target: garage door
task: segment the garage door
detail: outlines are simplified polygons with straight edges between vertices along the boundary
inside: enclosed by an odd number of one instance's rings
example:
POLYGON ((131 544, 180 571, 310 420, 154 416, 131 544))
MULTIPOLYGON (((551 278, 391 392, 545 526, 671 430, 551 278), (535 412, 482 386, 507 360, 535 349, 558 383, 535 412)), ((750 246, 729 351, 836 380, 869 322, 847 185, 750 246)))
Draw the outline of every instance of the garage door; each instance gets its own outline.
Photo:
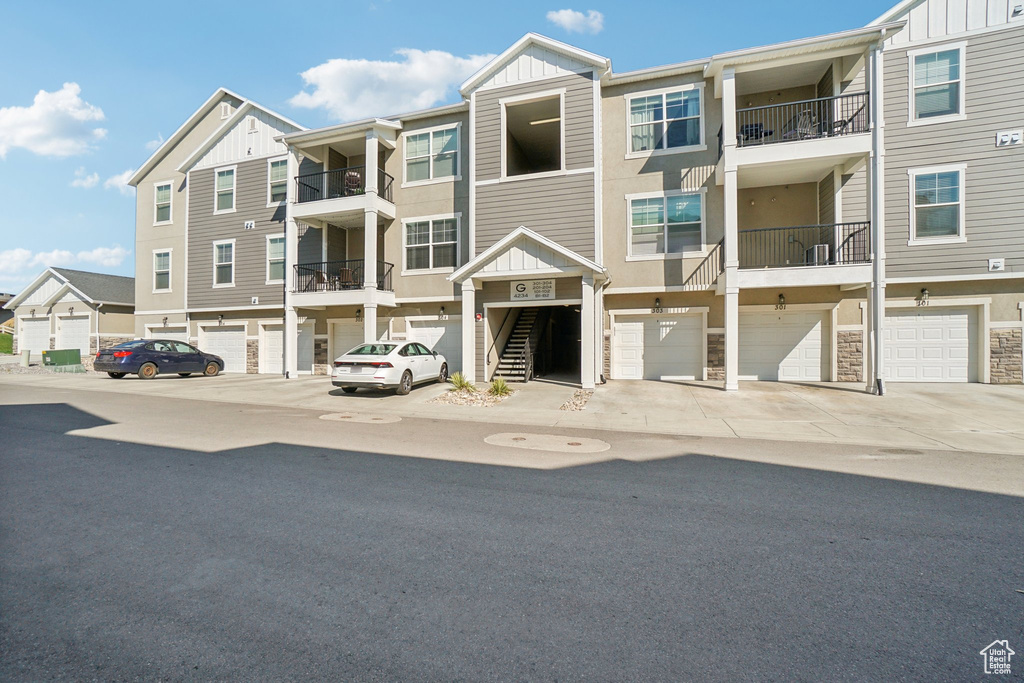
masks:
POLYGON ((825 374, 822 369, 823 359, 822 342, 825 326, 823 312, 779 312, 765 313, 741 313, 739 317, 739 379, 794 381, 821 381, 825 374))
MULTIPOLYGON (((274 324, 263 326, 263 336, 261 346, 261 372, 268 374, 283 374, 284 334, 284 324, 274 324)), ((298 346, 298 372, 312 373, 313 355, 313 322, 299 325, 298 346)))
POLYGON ((977 329, 976 313, 970 309, 915 309, 903 311, 889 310, 885 319, 883 331, 885 367, 885 378, 890 381, 925 382, 960 382, 977 381, 976 345, 977 329))
POLYGON ((180 341, 188 344, 188 337, 186 327, 182 326, 178 327, 163 327, 147 328, 146 337, 152 339, 162 339, 180 341))
POLYGON ((703 320, 702 316, 686 315, 671 316, 617 316, 613 329, 613 379, 702 379, 704 366, 703 320))
POLYGON ((407 340, 419 342, 445 356, 450 373, 461 372, 462 366, 461 316, 452 316, 448 320, 416 321, 408 321, 407 340))
MULTIPOLYGON (((331 344, 330 351, 333 356, 331 360, 345 353, 363 342, 363 321, 346 321, 331 323, 331 344)), ((378 320, 378 339, 386 339, 388 335, 388 324, 386 320, 378 320)))
POLYGON ((21 335, 19 339, 19 350, 29 350, 32 356, 41 355, 42 351, 49 350, 50 336, 50 322, 49 318, 38 318, 34 319, 23 319, 21 325, 21 335))
POLYGON ((88 355, 90 350, 89 331, 90 320, 88 316, 76 316, 58 318, 58 329, 56 347, 60 349, 79 349, 83 358, 88 355))
POLYGON ((220 356, 225 361, 225 372, 246 373, 246 326, 225 326, 211 328, 201 328, 199 340, 202 351, 220 356))

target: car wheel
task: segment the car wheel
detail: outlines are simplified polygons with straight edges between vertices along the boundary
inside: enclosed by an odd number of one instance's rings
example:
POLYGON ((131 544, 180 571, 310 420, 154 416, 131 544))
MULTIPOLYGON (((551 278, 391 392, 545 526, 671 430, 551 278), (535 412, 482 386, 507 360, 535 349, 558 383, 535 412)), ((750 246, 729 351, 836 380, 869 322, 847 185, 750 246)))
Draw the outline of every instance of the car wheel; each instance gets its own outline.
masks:
POLYGON ((443 383, 447 382, 448 378, 448 367, 446 363, 443 363, 441 367, 440 372, 438 378, 438 382, 443 383))
POLYGON ((146 363, 139 368, 138 376, 142 379, 152 379, 156 377, 158 373, 158 370, 156 365, 152 363, 146 363))
POLYGON ((177 374, 181 377, 188 377, 193 373, 187 372, 182 372, 177 374))
POLYGON ((354 393, 358 389, 355 387, 342 387, 342 391, 345 393, 350 394, 354 393))
POLYGON ((116 379, 120 379, 124 377, 127 373, 119 372, 108 372, 107 374, 112 378, 116 379))
POLYGON ((412 386, 412 376, 411 372, 407 371, 402 376, 398 387, 396 390, 396 395, 406 395, 410 393, 412 386))
POLYGON ((209 362, 206 366, 204 371, 204 375, 210 377, 217 376, 220 371, 220 366, 215 362, 209 362))

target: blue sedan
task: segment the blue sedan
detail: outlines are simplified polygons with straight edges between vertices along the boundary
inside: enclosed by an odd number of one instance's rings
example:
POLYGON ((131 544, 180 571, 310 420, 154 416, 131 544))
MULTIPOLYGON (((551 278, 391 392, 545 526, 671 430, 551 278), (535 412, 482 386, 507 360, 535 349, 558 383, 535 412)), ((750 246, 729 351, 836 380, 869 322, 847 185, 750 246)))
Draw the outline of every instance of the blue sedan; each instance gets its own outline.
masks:
POLYGON ((94 370, 107 373, 112 378, 119 379, 128 374, 136 374, 143 379, 151 379, 162 373, 176 373, 181 376, 186 377, 194 373, 201 373, 207 376, 217 376, 224 368, 224 360, 218 356, 205 353, 186 343, 170 340, 136 340, 101 350, 96 356, 93 364, 94 370))

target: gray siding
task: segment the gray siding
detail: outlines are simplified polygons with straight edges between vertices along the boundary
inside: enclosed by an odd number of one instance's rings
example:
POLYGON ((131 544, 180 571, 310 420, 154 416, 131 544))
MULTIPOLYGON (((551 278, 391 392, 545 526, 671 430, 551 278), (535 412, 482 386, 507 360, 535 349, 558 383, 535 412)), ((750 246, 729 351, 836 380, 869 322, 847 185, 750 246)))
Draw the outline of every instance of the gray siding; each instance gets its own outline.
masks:
POLYGON ((500 175, 501 135, 501 110, 499 99, 556 89, 565 88, 565 160, 567 169, 589 168, 595 166, 594 143, 594 113, 592 76, 590 72, 583 74, 576 74, 534 82, 528 82, 476 93, 475 131, 476 135, 476 180, 497 179, 500 175))
POLYGON ((818 82, 816 88, 816 97, 818 98, 833 97, 833 71, 832 66, 829 66, 824 74, 818 82))
POLYGON ((297 263, 316 263, 321 261, 322 257, 322 231, 299 222, 297 231, 298 237, 298 242, 297 263))
POLYGON ((593 258, 595 253, 595 227, 594 176, 591 172, 571 175, 541 178, 480 186, 476 187, 476 252, 480 253, 512 231, 522 225, 588 258, 593 258))
POLYGON ((284 233, 285 206, 267 207, 268 164, 265 158, 236 164, 235 213, 213 215, 215 169, 206 169, 190 172, 189 181, 188 269, 188 308, 240 307, 251 305, 251 297, 259 297, 261 307, 270 304, 283 305, 283 285, 266 285, 266 235, 284 233), (235 287, 213 289, 213 241, 235 238, 235 287), (244 230, 244 221, 255 220, 255 230, 244 230))
POLYGON ((855 173, 842 176, 842 222, 861 222, 869 220, 868 211, 867 171, 863 168, 855 173))
POLYGON ((834 198, 834 174, 830 172, 823 177, 818 183, 817 187, 818 191, 818 223, 824 225, 835 223, 834 198))
POLYGON ((887 274, 892 277, 924 277, 944 275, 985 275, 988 257, 1005 257, 1007 271, 1024 272, 1024 213, 1020 197, 1021 179, 1024 174, 1024 147, 997 149, 994 142, 997 131, 1021 127, 1021 103, 1024 99, 1024 80, 1018 75, 1024 71, 1024 27, 1019 27, 973 36, 967 42, 965 73, 966 120, 908 128, 908 61, 906 49, 886 51, 884 63, 886 164, 885 201, 887 274), (910 211, 910 168, 965 162, 966 243, 932 246, 908 246, 910 211))

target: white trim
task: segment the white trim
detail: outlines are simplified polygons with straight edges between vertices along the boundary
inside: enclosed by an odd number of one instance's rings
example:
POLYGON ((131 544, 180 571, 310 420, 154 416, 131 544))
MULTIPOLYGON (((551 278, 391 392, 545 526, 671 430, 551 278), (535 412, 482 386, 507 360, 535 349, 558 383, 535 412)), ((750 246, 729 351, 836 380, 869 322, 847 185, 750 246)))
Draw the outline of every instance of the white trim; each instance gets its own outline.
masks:
POLYGON ((438 220, 449 220, 454 219, 456 223, 456 253, 455 260, 456 264, 460 263, 463 257, 462 238, 462 212, 449 213, 405 218, 401 219, 401 243, 402 255, 400 275, 404 277, 424 275, 449 274, 455 272, 455 267, 418 269, 410 270, 407 265, 407 251, 408 247, 406 226, 410 223, 427 222, 430 230, 430 241, 425 245, 413 245, 417 246, 427 246, 430 251, 430 262, 433 263, 433 221, 438 220))
POLYGON ((174 180, 158 181, 153 183, 153 227, 168 225, 173 223, 173 206, 174 180), (170 194, 168 202, 169 216, 168 220, 160 221, 157 220, 157 189, 165 185, 169 186, 170 194))
MULTIPOLYGON (((705 132, 705 83, 701 81, 693 83, 638 92, 627 93, 622 96, 625 102, 625 160, 642 159, 656 156, 707 151, 705 132), (699 144, 672 148, 667 148, 667 125, 669 121, 667 117, 666 95, 670 93, 690 91, 688 90, 699 90, 699 113, 698 117, 700 140, 699 144), (663 132, 662 140, 666 147, 649 150, 635 151, 631 149, 632 138, 631 133, 634 124, 630 123, 630 104, 632 99, 652 96, 662 96, 663 117, 661 121, 663 132)), ((649 124, 635 124, 639 125, 651 125, 649 124)))
POLYGON ((463 165, 462 132, 462 121, 457 121, 426 128, 404 131, 400 135, 402 150, 402 181, 400 187, 405 188, 461 181, 463 165), (456 152, 456 173, 452 176, 443 176, 435 178, 433 174, 433 162, 435 154, 432 149, 433 133, 448 130, 454 127, 456 130, 455 137, 457 145, 456 152), (406 138, 410 136, 428 134, 428 153, 426 157, 429 162, 429 175, 427 179, 414 181, 408 181, 407 176, 407 162, 408 164, 406 138))
POLYGON ((522 95, 499 98, 500 116, 500 157, 499 180, 504 181, 513 178, 541 178, 564 174, 566 170, 566 130, 565 111, 566 87, 540 91, 522 95), (507 175, 507 154, 506 150, 507 134, 507 105, 514 106, 551 99, 557 96, 559 100, 560 158, 560 166, 558 170, 533 173, 524 173, 511 176, 507 175))
POLYGON ((460 86, 459 91, 464 97, 470 90, 474 91, 491 76, 514 55, 530 45, 538 45, 548 50, 567 56, 599 70, 601 74, 610 70, 611 66, 610 60, 595 54, 536 33, 531 32, 526 34, 470 77, 460 86))
MULTIPOLYGON (((601 279, 606 279, 607 271, 603 267, 567 248, 523 226, 520 226, 447 277, 451 282, 460 282, 469 277, 521 237, 526 237, 560 254, 570 261, 597 274, 602 275, 601 279)), ((550 271, 558 272, 558 269, 544 269, 544 275, 550 271)), ((514 275, 512 273, 501 275, 514 275)))
POLYGON ((452 302, 461 301, 461 295, 445 295, 447 296, 419 297, 396 298, 395 303, 400 305, 403 304, 417 303, 444 302, 452 302))
MULTIPOLYGON (((169 322, 167 324, 159 323, 148 323, 143 325, 144 334, 149 332, 150 330, 158 328, 169 329, 175 329, 179 328, 185 331, 186 337, 188 334, 188 325, 186 321, 174 322, 167 321, 169 322)), ((100 335, 104 337, 109 335, 100 335)))
MULTIPOLYGON (((277 233, 275 234, 269 234, 265 235, 265 285, 277 285, 285 283, 285 278, 278 280, 274 280, 270 279, 270 268, 271 260, 269 251, 271 239, 277 239, 286 240, 286 233, 277 233)), ((280 259, 286 267, 286 256, 282 256, 280 259)))
POLYGON ((991 326, 990 319, 991 297, 937 298, 928 299, 928 306, 921 307, 919 300, 911 299, 886 300, 883 317, 887 316, 889 308, 896 309, 921 308, 928 310, 939 308, 978 307, 978 333, 977 383, 990 384, 990 332, 991 326))
POLYGON ((907 50, 908 66, 908 118, 907 127, 938 124, 955 121, 961 121, 966 119, 965 99, 966 83, 966 40, 944 44, 938 43, 923 47, 907 50), (959 62, 958 113, 920 119, 916 119, 915 78, 915 59, 920 55, 926 55, 948 50, 960 50, 959 62))
MULTIPOLYGON (((712 329, 708 327, 708 318, 710 307, 699 306, 695 307, 685 306, 683 307, 663 308, 656 312, 652 309, 619 309, 607 310, 609 318, 609 365, 610 371, 608 379, 615 380, 621 379, 615 376, 615 322, 616 316, 643 317, 672 316, 693 316, 700 315, 702 320, 702 349, 701 360, 702 374, 701 378, 686 376, 661 376, 659 380, 708 381, 708 336, 712 329)), ((603 333, 601 340, 603 348, 603 333)))
POLYGON ((942 165, 907 169, 907 173, 909 177, 909 233, 908 246, 929 245, 937 245, 963 243, 967 241, 965 226, 966 213, 965 208, 966 163, 942 165), (915 185, 917 176, 935 173, 942 173, 956 171, 959 179, 958 198, 959 209, 958 224, 958 236, 942 237, 916 238, 916 210, 915 185))
POLYGON ((229 288, 235 286, 235 282, 236 244, 236 238, 217 240, 212 242, 212 288, 229 288), (217 266, 227 264, 217 262, 217 246, 231 243, 232 249, 231 254, 232 258, 230 263, 231 267, 231 279, 230 283, 217 284, 217 266))
POLYGON ((206 328, 219 328, 237 327, 242 326, 245 330, 247 340, 248 338, 248 321, 243 320, 241 321, 227 321, 229 320, 221 321, 214 320, 212 321, 194 321, 198 330, 202 330, 206 328))
POLYGON ((227 214, 236 212, 237 206, 237 164, 228 166, 213 168, 214 189, 213 196, 214 201, 213 208, 213 215, 227 214), (220 172, 232 171, 232 208, 228 209, 218 210, 218 196, 217 179, 220 172))
MULTIPOLYGON (((251 100, 239 98, 242 102, 229 118, 223 121, 217 129, 209 136, 176 167, 177 172, 185 172, 190 169, 220 140, 233 128, 246 117, 250 110, 257 109, 295 129, 292 133, 286 133, 278 138, 274 138, 276 141, 286 136, 304 132, 308 129, 291 120, 256 103, 251 100)), ((263 157, 247 157, 243 162, 263 157)))
POLYGON ((287 166, 288 154, 283 155, 271 156, 266 157, 267 163, 267 208, 275 208, 280 206, 287 202, 287 191, 289 180, 287 177, 287 166), (286 175, 284 180, 285 186, 285 199, 275 202, 271 200, 272 193, 271 188, 271 181, 270 174, 272 163, 281 161, 285 161, 286 175))
MULTIPOLYGON (((670 190, 658 192, 633 193, 625 195, 627 220, 625 233, 626 237, 626 262, 675 260, 686 258, 699 258, 707 255, 706 222, 706 187, 702 187, 695 191, 670 190), (647 255, 633 255, 632 250, 632 217, 631 204, 633 200, 676 197, 675 196, 699 195, 701 202, 700 232, 701 244, 699 251, 669 252, 647 255)), ((667 239, 668 217, 667 201, 664 201, 663 208, 665 221, 662 225, 664 233, 665 245, 667 250, 667 239)))
POLYGON ((185 313, 234 312, 261 310, 284 310, 284 305, 251 305, 249 306, 223 307, 195 308, 190 309, 185 313))
POLYGON ((992 297, 970 297, 952 298, 930 297, 927 306, 922 307, 917 299, 910 298, 892 299, 886 299, 886 308, 923 308, 927 309, 970 306, 982 306, 992 304, 992 297))
POLYGON ((152 284, 153 288, 151 294, 162 294, 171 293, 173 290, 172 276, 173 270, 173 248, 158 248, 152 250, 152 275, 153 279, 152 284), (168 287, 165 289, 157 289, 156 282, 157 269, 155 261, 157 254, 167 253, 168 257, 168 265, 167 269, 168 279, 168 287))
POLYGON ((603 150, 602 145, 603 125, 602 104, 600 80, 598 74, 592 72, 592 102, 594 121, 593 157, 594 171, 595 253, 594 262, 603 264, 603 150))
POLYGON ((188 306, 188 251, 187 246, 189 243, 189 208, 191 181, 191 170, 185 176, 185 204, 184 227, 184 238, 186 247, 183 256, 183 263, 182 304, 186 310, 188 306))
POLYGON ((932 282, 956 282, 1013 279, 1020 279, 1024 278, 1024 271, 1019 272, 1004 272, 964 275, 917 276, 911 277, 886 277, 887 284, 896 284, 917 283, 926 284, 932 282))
POLYGON ((135 310, 135 316, 148 315, 161 315, 182 314, 186 313, 186 309, 169 309, 165 310, 135 310))
POLYGON ((469 148, 475 152, 470 155, 469 178, 469 192, 468 205, 469 209, 468 224, 468 248, 467 255, 470 260, 475 257, 475 248, 476 244, 475 235, 476 183, 476 127, 475 123, 476 105, 476 93, 474 92, 470 95, 469 108, 469 148))
POLYGON ((533 180, 547 178, 571 176, 576 175, 597 173, 596 167, 582 168, 535 173, 477 181, 474 182, 477 187, 484 186, 511 183, 526 180, 533 180))

